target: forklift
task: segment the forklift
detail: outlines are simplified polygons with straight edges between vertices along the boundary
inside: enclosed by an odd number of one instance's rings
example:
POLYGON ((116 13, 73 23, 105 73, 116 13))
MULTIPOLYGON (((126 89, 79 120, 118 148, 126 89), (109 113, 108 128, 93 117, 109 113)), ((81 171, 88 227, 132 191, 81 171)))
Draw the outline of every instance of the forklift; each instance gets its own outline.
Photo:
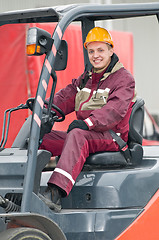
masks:
MULTIPOLYGON (((92 154, 87 158, 83 169, 79 175, 73 188, 68 197, 62 199, 62 210, 58 212, 53 211, 40 199, 39 194, 45 191, 49 177, 54 169, 45 167, 50 162, 51 153, 45 150, 39 150, 39 145, 44 135, 50 132, 55 122, 65 121, 65 113, 53 103, 57 80, 56 71, 63 71, 67 66, 67 42, 62 39, 67 27, 73 22, 79 22, 81 26, 82 36, 84 42, 87 34, 95 25, 96 21, 143 17, 155 16, 159 21, 159 3, 145 3, 143 4, 123 4, 103 5, 97 4, 69 5, 2 13, 0 15, 0 26, 8 24, 41 23, 57 22, 56 27, 52 35, 40 28, 32 27, 28 29, 27 42, 27 54, 36 56, 45 55, 35 98, 29 98, 26 103, 5 111, 0 149, 0 239, 5 240, 27 239, 52 240, 86 240, 141 239, 158 239, 159 231, 157 224, 159 209, 158 205, 159 199, 159 146, 142 146, 142 137, 144 113, 144 100, 138 97, 134 104, 129 122, 130 126, 128 144, 129 158, 126 158, 122 150, 118 152, 99 152, 92 154), (10 148, 5 148, 11 112, 29 108, 33 113, 24 123, 10 148), (49 101, 45 99, 49 81, 53 81, 52 84, 49 101)), ((86 51, 83 47, 84 62, 87 70, 92 69, 86 51)), ((126 145, 124 141, 122 148, 126 145)))

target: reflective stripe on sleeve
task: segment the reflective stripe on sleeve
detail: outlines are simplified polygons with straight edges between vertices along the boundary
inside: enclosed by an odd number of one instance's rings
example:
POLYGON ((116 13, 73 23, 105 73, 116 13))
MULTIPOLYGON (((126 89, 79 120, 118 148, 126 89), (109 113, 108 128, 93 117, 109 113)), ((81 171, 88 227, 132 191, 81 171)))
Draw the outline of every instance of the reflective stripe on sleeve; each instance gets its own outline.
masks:
POLYGON ((88 118, 84 120, 88 125, 88 126, 92 127, 90 126, 93 126, 93 124, 91 120, 89 119, 91 118, 88 118))

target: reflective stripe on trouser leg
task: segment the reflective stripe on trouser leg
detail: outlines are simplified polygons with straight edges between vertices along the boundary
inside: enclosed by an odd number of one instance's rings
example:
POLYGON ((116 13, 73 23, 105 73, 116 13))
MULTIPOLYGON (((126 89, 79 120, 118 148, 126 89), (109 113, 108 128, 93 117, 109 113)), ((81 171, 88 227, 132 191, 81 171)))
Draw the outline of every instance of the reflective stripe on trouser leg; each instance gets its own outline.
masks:
POLYGON ((61 169, 56 167, 54 170, 54 172, 57 172, 63 175, 69 179, 72 183, 74 185, 75 182, 72 177, 69 173, 61 169))

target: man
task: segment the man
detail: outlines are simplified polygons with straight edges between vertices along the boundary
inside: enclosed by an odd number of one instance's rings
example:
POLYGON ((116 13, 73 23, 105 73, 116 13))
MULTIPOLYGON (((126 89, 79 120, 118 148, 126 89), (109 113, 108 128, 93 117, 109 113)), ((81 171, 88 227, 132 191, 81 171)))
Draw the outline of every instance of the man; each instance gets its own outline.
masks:
POLYGON ((54 104, 61 108, 65 114, 76 111, 77 119, 72 122, 69 126, 67 132, 54 131, 44 136, 40 149, 45 149, 51 152, 53 156, 61 156, 54 171, 48 183, 48 187, 44 194, 39 197, 52 209, 59 211, 61 208, 60 200, 69 194, 74 184, 77 177, 82 169, 86 159, 89 155, 89 153, 94 153, 100 151, 119 151, 119 146, 113 139, 109 131, 111 129, 120 135, 124 141, 128 141, 129 119, 131 112, 132 102, 134 95, 135 83, 131 74, 123 67, 113 49, 114 45, 110 34, 105 28, 96 27, 89 31, 85 41, 84 46, 87 50, 89 59, 93 67, 90 72, 85 72, 77 79, 73 79, 72 84, 61 90, 55 95, 54 104))

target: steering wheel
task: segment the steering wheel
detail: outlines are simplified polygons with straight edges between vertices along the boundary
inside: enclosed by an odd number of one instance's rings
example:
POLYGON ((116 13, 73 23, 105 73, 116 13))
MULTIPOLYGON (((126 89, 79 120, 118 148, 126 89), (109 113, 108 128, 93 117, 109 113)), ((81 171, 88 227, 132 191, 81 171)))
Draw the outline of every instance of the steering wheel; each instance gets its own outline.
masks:
MULTIPOLYGON (((52 110, 51 109, 51 114, 54 122, 60 122, 64 121, 65 117, 65 115, 63 111, 58 107, 56 105, 52 104, 52 108, 56 110, 60 115, 61 116, 57 116, 56 112, 52 110)), ((26 102, 26 104, 31 111, 33 111, 34 104, 35 98, 29 98, 26 102)), ((44 104, 45 104, 43 109, 43 113, 47 113, 46 112, 47 109, 45 105, 48 105, 48 103, 45 99, 44 104)))
MULTIPOLYGON (((59 117, 55 114, 57 113, 52 110, 51 111, 53 118, 54 121, 57 122, 61 122, 65 120, 65 115, 63 111, 58 107, 56 105, 52 104, 52 108, 54 108, 60 115, 60 117, 59 117)), ((45 105, 48 105, 48 103, 45 99, 44 103, 45 103, 44 108, 46 108, 45 105)))

